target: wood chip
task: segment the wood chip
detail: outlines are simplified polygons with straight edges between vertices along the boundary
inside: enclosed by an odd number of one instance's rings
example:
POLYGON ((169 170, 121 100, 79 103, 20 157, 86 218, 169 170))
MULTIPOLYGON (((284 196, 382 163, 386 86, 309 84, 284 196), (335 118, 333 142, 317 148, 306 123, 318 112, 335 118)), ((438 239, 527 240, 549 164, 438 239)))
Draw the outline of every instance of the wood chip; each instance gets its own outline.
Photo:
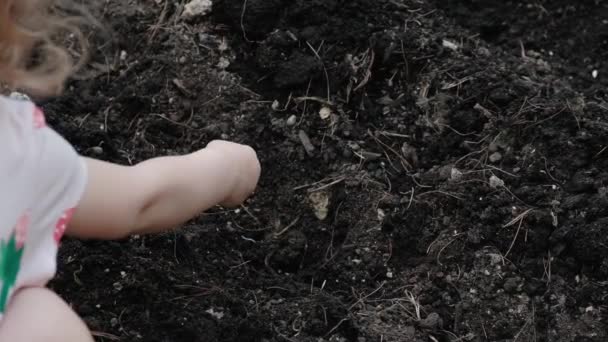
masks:
POLYGON ((312 144, 310 139, 305 131, 301 130, 300 130, 298 134, 299 139, 306 151, 309 156, 313 156, 315 149, 314 145, 312 144))

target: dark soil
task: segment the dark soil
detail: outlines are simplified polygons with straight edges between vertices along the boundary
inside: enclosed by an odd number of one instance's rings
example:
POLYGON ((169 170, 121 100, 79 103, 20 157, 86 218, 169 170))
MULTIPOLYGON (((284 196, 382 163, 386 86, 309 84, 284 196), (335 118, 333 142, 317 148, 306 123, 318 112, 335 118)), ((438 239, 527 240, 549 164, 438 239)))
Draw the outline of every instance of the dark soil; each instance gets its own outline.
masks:
POLYGON ((258 193, 243 207, 231 212, 218 208, 169 233, 114 242, 66 241, 61 251, 59 273, 51 285, 83 316, 100 341, 600 341, 608 340, 608 94, 608 4, 601 1, 559 1, 283 0, 216 0, 212 15, 186 20, 179 18, 183 5, 175 1, 101 1, 93 11, 114 32, 110 41, 92 36, 97 45, 90 68, 71 83, 66 96, 44 103, 50 122, 86 155, 129 165, 157 155, 185 153, 203 147, 212 139, 223 138, 251 144, 258 150, 264 170, 258 193), (328 216, 321 221, 316 215, 325 210, 328 216))

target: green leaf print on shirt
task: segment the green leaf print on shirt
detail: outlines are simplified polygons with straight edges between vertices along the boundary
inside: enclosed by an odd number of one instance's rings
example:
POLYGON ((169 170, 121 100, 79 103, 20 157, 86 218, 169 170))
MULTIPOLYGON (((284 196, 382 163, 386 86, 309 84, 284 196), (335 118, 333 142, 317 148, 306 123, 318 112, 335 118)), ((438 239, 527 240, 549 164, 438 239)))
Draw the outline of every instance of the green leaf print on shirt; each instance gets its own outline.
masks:
POLYGON ((17 244, 15 231, 14 231, 8 241, 0 241, 0 282, 2 286, 0 289, 0 314, 4 313, 7 303, 10 290, 13 288, 16 282, 20 267, 21 260, 23 253, 23 247, 19 248, 17 244))

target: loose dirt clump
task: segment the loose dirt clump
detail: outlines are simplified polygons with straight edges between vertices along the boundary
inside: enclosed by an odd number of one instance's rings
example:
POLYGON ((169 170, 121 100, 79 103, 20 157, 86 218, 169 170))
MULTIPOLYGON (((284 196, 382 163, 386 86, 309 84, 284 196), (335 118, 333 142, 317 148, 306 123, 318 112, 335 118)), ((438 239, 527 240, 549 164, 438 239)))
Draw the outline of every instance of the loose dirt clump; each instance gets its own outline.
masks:
POLYGON ((258 193, 240 209, 228 211, 218 208, 191 221, 180 230, 157 236, 136 236, 119 242, 66 241, 61 251, 58 278, 51 284, 85 319, 101 341, 601 341, 607 340, 608 254, 608 125, 606 87, 604 3, 592 2, 541 1, 533 4, 491 1, 352 0, 348 1, 216 0, 209 16, 182 17, 183 4, 165 1, 153 3, 139 1, 98 3, 93 12, 114 31, 113 40, 91 37, 100 41, 89 69, 71 82, 67 96, 44 103, 50 122, 84 154, 130 165, 156 155, 184 153, 204 146, 211 139, 222 138, 250 144, 258 150, 264 170, 258 193))

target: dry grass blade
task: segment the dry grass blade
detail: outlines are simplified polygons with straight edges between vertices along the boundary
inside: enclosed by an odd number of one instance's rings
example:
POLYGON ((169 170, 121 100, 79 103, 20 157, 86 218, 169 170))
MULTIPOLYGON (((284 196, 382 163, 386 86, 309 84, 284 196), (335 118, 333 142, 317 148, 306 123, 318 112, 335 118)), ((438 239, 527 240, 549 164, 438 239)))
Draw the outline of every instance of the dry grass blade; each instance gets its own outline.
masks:
POLYGON ((509 248, 505 254, 504 257, 506 259, 512 250, 521 230, 524 218, 534 209, 528 209, 516 217, 511 221, 504 225, 503 228, 506 228, 512 226, 516 223, 518 223, 518 226, 514 237, 511 243, 509 248))
POLYGON ((362 88, 368 83, 371 78, 372 72, 371 74, 371 70, 373 66, 375 58, 375 54, 373 50, 369 49, 366 53, 366 57, 364 58, 364 62, 368 63, 363 80, 352 90, 356 91, 362 88))
MULTIPOLYGON (((406 172, 410 172, 414 168, 413 167, 405 158, 405 157, 394 149, 383 142, 374 134, 373 134, 368 129, 368 135, 379 145, 383 148, 388 150, 394 154, 399 160, 401 164, 401 165, 406 172)), ((388 155, 385 151, 385 155, 387 155, 387 159, 392 166, 392 162, 389 157, 388 159, 388 155)), ((396 170, 394 166, 392 167, 396 170)))
POLYGON ((247 36, 244 24, 244 19, 246 11, 247 5, 247 1, 249 0, 244 0, 243 3, 240 19, 240 25, 242 32, 243 37, 246 42, 252 42, 247 36))
POLYGON ((330 86, 329 75, 326 68, 325 64, 320 56, 316 50, 311 46, 309 42, 305 42, 322 65, 325 77, 327 90, 327 102, 330 102, 330 86))
POLYGON ((513 225, 519 221, 523 220, 533 209, 527 209, 527 210, 523 212, 512 220, 507 223, 504 226, 503 224, 503 228, 507 228, 513 225))
POLYGON ((329 100, 314 96, 300 96, 302 97, 297 97, 293 98, 294 102, 298 103, 301 102, 309 101, 313 101, 329 106, 334 106, 334 103, 329 100))
POLYGON ((148 44, 152 43, 152 42, 156 36, 158 31, 162 26, 164 22, 166 19, 168 8, 170 1, 165 1, 164 4, 163 8, 159 17, 156 23, 150 27, 150 35, 148 39, 148 44))
POLYGON ((120 337, 109 333, 94 331, 92 331, 91 334, 94 337, 98 337, 104 339, 113 340, 111 341, 116 341, 120 340, 120 337))
POLYGON ((353 304, 349 307, 349 311, 353 309, 354 307, 363 302, 368 298, 376 293, 382 289, 386 283, 386 281, 383 281, 378 288, 377 288, 368 294, 358 300, 353 304))

